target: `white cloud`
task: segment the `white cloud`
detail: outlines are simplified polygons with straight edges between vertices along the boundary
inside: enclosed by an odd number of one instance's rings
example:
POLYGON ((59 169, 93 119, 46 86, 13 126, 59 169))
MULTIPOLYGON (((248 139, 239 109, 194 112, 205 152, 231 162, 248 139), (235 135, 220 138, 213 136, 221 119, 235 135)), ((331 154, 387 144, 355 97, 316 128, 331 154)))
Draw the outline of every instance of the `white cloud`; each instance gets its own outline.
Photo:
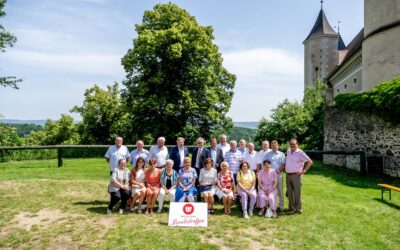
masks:
POLYGON ((287 76, 288 77, 301 77, 303 74, 303 61, 296 55, 291 54, 288 52, 280 49, 268 48, 260 48, 256 49, 246 50, 227 53, 223 54, 225 67, 239 76, 248 77, 262 76, 267 77, 271 75, 287 76))
POLYGON ((301 100, 303 93, 303 64, 302 60, 299 56, 280 49, 270 48, 259 48, 255 49, 235 51, 223 54, 224 61, 224 65, 229 71, 237 76, 235 91, 230 111, 228 115, 236 121, 258 121, 263 117, 269 117, 271 109, 275 108, 277 104, 286 98, 290 100, 301 100))
POLYGON ((114 54, 88 53, 74 53, 76 54, 68 53, 45 53, 26 50, 12 50, 2 56, 10 61, 23 66, 32 66, 41 70, 46 69, 53 69, 58 70, 63 73, 74 73, 95 75, 112 76, 119 77, 123 75, 123 69, 120 62, 122 56, 114 54))

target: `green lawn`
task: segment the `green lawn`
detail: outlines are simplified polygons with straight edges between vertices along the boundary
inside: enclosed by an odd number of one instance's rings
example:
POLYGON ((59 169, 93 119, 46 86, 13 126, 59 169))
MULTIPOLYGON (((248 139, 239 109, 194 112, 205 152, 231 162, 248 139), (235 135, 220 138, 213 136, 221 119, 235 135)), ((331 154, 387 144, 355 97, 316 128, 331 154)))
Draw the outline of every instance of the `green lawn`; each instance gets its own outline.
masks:
POLYGON ((108 176, 108 169, 104 159, 64 160, 64 167, 58 169, 56 160, 11 162, 0 164, 0 249, 12 249, 16 248, 29 249, 81 249, 85 248, 100 249, 261 249, 400 249, 400 192, 392 192, 392 202, 380 201, 380 191, 375 184, 383 181, 400 186, 400 181, 360 177, 356 173, 341 169, 331 169, 318 164, 310 170, 303 180, 303 215, 289 215, 281 214, 277 219, 272 219, 256 216, 246 220, 242 219, 237 209, 232 216, 223 215, 222 206, 217 206, 217 213, 209 218, 209 227, 192 229, 182 228, 171 228, 167 226, 167 213, 149 216, 134 214, 122 215, 114 214, 108 217, 105 213, 109 197, 107 192, 108 176))

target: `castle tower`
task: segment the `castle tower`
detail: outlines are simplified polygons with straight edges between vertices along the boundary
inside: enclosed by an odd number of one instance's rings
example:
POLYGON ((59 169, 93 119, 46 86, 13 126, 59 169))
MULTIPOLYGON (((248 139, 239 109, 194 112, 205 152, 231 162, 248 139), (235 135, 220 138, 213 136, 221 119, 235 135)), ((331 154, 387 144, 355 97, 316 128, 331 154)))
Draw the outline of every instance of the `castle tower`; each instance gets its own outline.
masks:
POLYGON ((311 31, 303 43, 304 45, 304 88, 314 86, 317 79, 323 80, 339 63, 339 50, 343 50, 345 46, 340 36, 331 26, 328 21, 321 5, 321 9, 314 25, 311 31))
POLYGON ((390 80, 400 75, 400 0, 387 0, 383 1, 371 0, 364 0, 364 40, 362 44, 362 51, 363 55, 362 60, 363 69, 362 80, 363 84, 362 91, 367 91, 375 86, 380 82, 390 80))

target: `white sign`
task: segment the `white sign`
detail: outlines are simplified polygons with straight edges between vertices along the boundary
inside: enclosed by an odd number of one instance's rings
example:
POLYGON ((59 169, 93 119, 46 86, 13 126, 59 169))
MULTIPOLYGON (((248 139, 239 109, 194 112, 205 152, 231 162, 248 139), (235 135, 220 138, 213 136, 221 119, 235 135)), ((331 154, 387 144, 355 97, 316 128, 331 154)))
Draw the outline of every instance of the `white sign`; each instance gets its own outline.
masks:
POLYGON ((169 217, 169 221, 168 226, 192 227, 207 227, 208 223, 208 216, 207 203, 201 202, 196 202, 192 203, 186 202, 171 202, 170 204, 169 217))

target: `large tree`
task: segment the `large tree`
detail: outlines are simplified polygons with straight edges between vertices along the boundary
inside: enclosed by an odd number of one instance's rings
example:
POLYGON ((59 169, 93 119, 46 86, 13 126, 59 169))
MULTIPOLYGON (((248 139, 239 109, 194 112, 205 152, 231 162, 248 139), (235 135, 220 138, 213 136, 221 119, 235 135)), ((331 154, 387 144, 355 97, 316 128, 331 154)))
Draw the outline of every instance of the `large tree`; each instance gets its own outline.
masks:
MULTIPOLYGON (((128 123, 128 114, 126 111, 124 100, 120 97, 120 92, 117 82, 114 85, 110 86, 105 90, 96 85, 93 87, 86 90, 84 94, 85 98, 82 106, 76 106, 70 111, 79 113, 83 119, 78 125, 78 130, 83 144, 109 144, 114 141, 114 137, 119 135, 124 137, 128 136, 128 132, 129 128, 128 123)), ((130 141, 128 137, 125 141, 130 141)))
POLYGON ((133 132, 139 137, 149 137, 165 136, 172 142, 178 136, 183 136, 192 141, 198 136, 208 137, 214 129, 222 127, 229 129, 232 125, 231 119, 226 116, 231 104, 236 77, 228 72, 222 65, 222 57, 213 41, 213 27, 199 25, 195 18, 185 10, 172 3, 156 5, 153 9, 144 13, 142 23, 135 26, 138 34, 137 38, 133 39, 133 46, 121 60, 127 74, 124 84, 127 88, 124 92, 131 118, 133 132))
MULTIPOLYGON (((0 52, 5 52, 5 48, 9 46, 11 47, 15 44, 16 40, 17 40, 15 36, 9 32, 6 31, 4 27, 0 23, 0 52)), ((0 76, 0 86, 9 86, 18 89, 17 82, 18 82, 22 81, 13 76, 8 76, 4 77, 0 76)), ((5 5, 6 1, 7 0, 0 0, 0 18, 5 16, 5 13, 3 9, 5 5)))

